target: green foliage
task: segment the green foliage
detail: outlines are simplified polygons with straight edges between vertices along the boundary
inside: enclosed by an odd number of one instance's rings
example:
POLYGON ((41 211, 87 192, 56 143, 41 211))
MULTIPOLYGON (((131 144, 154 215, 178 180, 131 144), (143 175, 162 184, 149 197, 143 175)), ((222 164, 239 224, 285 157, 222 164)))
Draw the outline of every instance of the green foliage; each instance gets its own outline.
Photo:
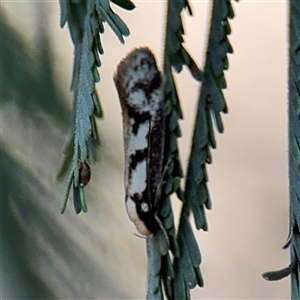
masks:
POLYGON ((207 224, 204 207, 210 210, 211 206, 210 196, 208 192, 207 183, 208 178, 206 168, 206 164, 212 161, 210 149, 216 147, 212 117, 214 117, 217 128, 219 132, 223 132, 223 125, 220 114, 222 112, 227 113, 227 106, 222 91, 226 86, 224 71, 228 69, 228 64, 227 53, 232 53, 233 51, 227 37, 231 31, 228 19, 235 17, 229 0, 223 1, 214 1, 212 12, 211 25, 206 56, 206 61, 204 71, 204 77, 199 98, 198 107, 188 169, 186 182, 185 197, 186 202, 190 207, 193 213, 197 229, 207 230, 207 224))
MULTIPOLYGON (((205 208, 212 208, 207 186, 206 164, 211 162, 210 148, 216 148, 212 118, 214 118, 218 131, 223 133, 223 126, 220 113, 228 111, 222 91, 226 86, 224 72, 228 67, 227 54, 233 51, 227 37, 230 33, 229 19, 234 16, 230 0, 213 0, 211 24, 204 71, 202 72, 184 46, 184 32, 181 14, 186 9, 191 16, 192 12, 187 0, 172 1, 168 1, 166 31, 164 47, 164 71, 165 89, 166 143, 165 162, 167 167, 158 216, 162 223, 161 229, 148 241, 148 286, 147 299, 159 300, 164 298, 181 300, 190 299, 190 290, 197 285, 203 287, 203 278, 200 270, 201 256, 189 219, 190 212, 193 213, 197 229, 208 230, 205 215, 205 208), (181 135, 178 121, 183 118, 176 86, 173 70, 179 74, 184 66, 186 66, 193 78, 202 83, 186 180, 185 191, 182 190, 181 183, 183 173, 180 161, 177 140, 181 135), (183 203, 178 231, 176 232, 170 197, 174 192, 183 203)), ((70 32, 75 48, 75 55, 72 85, 74 93, 74 108, 75 114, 70 139, 65 149, 66 159, 58 178, 62 178, 72 161, 72 169, 69 175, 62 208, 62 213, 65 209, 70 189, 73 184, 74 204, 75 212, 87 211, 83 188, 80 184, 80 176, 77 163, 91 159, 92 142, 99 140, 93 117, 102 117, 102 112, 95 90, 95 83, 100 80, 97 69, 101 64, 99 57, 103 52, 99 33, 103 33, 103 22, 107 22, 121 42, 124 42, 123 36, 129 35, 129 30, 122 20, 111 10, 109 0, 74 1, 69 2, 61 0, 61 26, 68 22, 70 32)), ((114 0, 112 1, 125 9, 133 9, 134 5, 128 0, 114 0)))
POLYGON ((175 271, 171 257, 171 252, 174 258, 179 258, 183 254, 179 248, 180 244, 177 239, 172 210, 170 202, 170 195, 176 192, 179 199, 183 200, 183 192, 180 185, 183 174, 179 158, 179 153, 177 144, 177 140, 181 135, 178 120, 183 118, 173 72, 172 71, 173 67, 177 73, 181 71, 183 65, 187 66, 193 77, 197 80, 202 79, 202 73, 192 58, 183 45, 183 37, 184 31, 181 16, 182 9, 187 9, 191 15, 191 9, 187 1, 168 1, 165 46, 164 66, 165 92, 166 102, 165 106, 166 124, 166 148, 165 159, 166 163, 170 161, 167 173, 165 177, 164 193, 161 200, 163 204, 160 210, 160 217, 166 230, 170 246, 163 241, 166 239, 161 230, 149 241, 148 266, 148 288, 147 299, 164 299, 162 284, 164 287, 164 291, 168 299, 173 299, 177 297, 174 288, 178 280, 178 275, 175 271))
POLYGON ((289 85, 288 115, 289 117, 289 187, 290 209, 290 232, 288 240, 286 244, 283 248, 285 249, 290 246, 291 263, 288 267, 278 271, 267 272, 262 275, 267 280, 279 280, 291 274, 291 299, 300 299, 300 280, 299 282, 300 266, 299 262, 300 254, 300 197, 299 172, 300 172, 300 22, 300 8, 298 0, 290 0, 290 6, 289 15, 290 19, 289 26, 289 39, 290 43, 289 54, 289 77, 288 81, 289 85))
MULTIPOLYGON (((207 225, 204 207, 211 208, 207 185, 206 163, 211 163, 210 147, 215 148, 216 146, 213 129, 212 115, 213 115, 219 132, 223 132, 223 126, 220 115, 221 112, 228 112, 222 90, 227 87, 223 71, 228 69, 227 53, 232 53, 232 48, 227 37, 230 33, 230 28, 228 19, 234 16, 230 1, 224 0, 218 0, 213 3, 211 23, 204 73, 201 71, 183 45, 183 37, 184 31, 181 16, 182 9, 187 9, 190 15, 191 9, 187 1, 169 1, 168 5, 165 44, 164 72, 166 83, 165 89, 166 99, 167 133, 166 131, 167 141, 166 160, 172 159, 172 165, 169 169, 164 191, 166 197, 165 201, 169 201, 169 197, 174 191, 183 202, 179 228, 176 239, 175 247, 171 249, 174 258, 173 263, 163 264, 164 260, 170 261, 169 255, 159 247, 160 240, 154 237, 150 242, 149 265, 149 287, 147 299, 163 299, 162 287, 159 282, 163 283, 165 293, 168 299, 190 299, 190 292, 196 285, 203 286, 203 278, 200 270, 201 256, 197 243, 188 218, 191 210, 193 213, 197 229, 207 230, 207 225), (182 118, 182 114, 172 68, 177 72, 181 71, 184 64, 195 79, 202 82, 195 127, 187 173, 185 193, 181 190, 180 181, 183 176, 178 152, 177 139, 181 135, 178 120, 182 118), (157 252, 160 253, 161 263, 157 263, 159 259, 157 252), (166 282, 165 273, 169 274, 166 282), (163 269, 163 265, 168 266, 163 269)), ((169 236, 173 237, 174 225, 172 225, 172 235, 168 229, 169 236)))
POLYGON ((299 179, 300 165, 299 161, 300 153, 300 104, 300 22, 300 10, 299 1, 295 0, 290 0, 290 21, 289 28, 290 38, 289 61, 289 166, 290 216, 290 222, 292 231, 290 252, 291 256, 291 265, 293 265, 291 276, 291 299, 300 299, 300 284, 299 280, 300 268, 299 260, 300 256, 300 201, 300 190, 299 179))
MULTIPOLYGON (((61 23, 62 28, 67 22, 75 50, 74 67, 73 72, 71 88, 74 94, 74 116, 69 139, 65 147, 64 153, 66 157, 61 169, 57 177, 59 181, 64 177, 67 171, 71 168, 68 176, 67 183, 63 198, 61 213, 65 211, 70 190, 73 183, 73 196, 74 206, 76 213, 87 212, 87 207, 84 194, 84 189, 80 184, 79 162, 87 162, 93 163, 97 160, 96 155, 96 150, 99 143, 99 138, 95 122, 95 117, 101 118, 103 114, 95 88, 95 83, 100 82, 100 77, 97 68, 101 66, 99 55, 104 53, 101 41, 100 36, 104 31, 103 23, 107 22, 122 44, 124 41, 123 37, 129 36, 129 30, 124 22, 113 11, 110 6, 110 1, 91 0, 89 1, 82 0, 70 1, 60 0, 61 12, 61 23)), ((132 2, 128 0, 116 0, 113 2, 126 9, 132 10, 134 6, 132 2)))

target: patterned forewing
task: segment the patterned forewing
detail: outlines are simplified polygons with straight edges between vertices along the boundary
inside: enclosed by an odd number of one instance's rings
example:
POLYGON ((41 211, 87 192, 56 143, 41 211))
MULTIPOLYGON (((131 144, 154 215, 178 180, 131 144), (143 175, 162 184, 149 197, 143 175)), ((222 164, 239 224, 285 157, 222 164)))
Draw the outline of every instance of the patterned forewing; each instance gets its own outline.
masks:
POLYGON ((125 175, 124 179, 126 208, 130 218, 134 223, 140 233, 147 236, 151 235, 158 228, 153 215, 156 209, 154 205, 156 189, 161 178, 163 165, 164 139, 164 116, 163 112, 164 104, 164 98, 161 75, 157 68, 154 56, 148 48, 139 48, 132 51, 118 66, 114 78, 115 84, 118 92, 122 110, 125 160, 125 175))

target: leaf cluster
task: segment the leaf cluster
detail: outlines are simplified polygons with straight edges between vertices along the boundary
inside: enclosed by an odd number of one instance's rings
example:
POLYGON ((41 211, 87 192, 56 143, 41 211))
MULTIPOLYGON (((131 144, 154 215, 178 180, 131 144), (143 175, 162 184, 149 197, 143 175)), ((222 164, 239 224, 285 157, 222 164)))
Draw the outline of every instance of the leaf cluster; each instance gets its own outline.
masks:
POLYGON ((299 159, 300 155, 300 97, 300 27, 299 23, 300 17, 300 9, 299 2, 295 0, 290 0, 290 22, 289 26, 290 38, 289 61, 289 142, 289 169, 290 191, 290 222, 292 230, 291 251, 291 265, 293 265, 291 276, 291 299, 300 299, 300 236, 300 193, 299 195, 300 187, 299 181, 300 163, 299 159))
POLYGON ((201 254, 189 221, 189 213, 193 213, 197 229, 207 230, 207 223, 204 210, 212 208, 207 186, 208 177, 206 170, 206 164, 211 162, 210 148, 215 148, 216 144, 214 134, 213 117, 219 132, 223 132, 223 125, 220 114, 222 112, 227 113, 227 108, 222 89, 226 88, 224 73, 228 68, 227 54, 233 52, 227 37, 231 31, 228 20, 234 17, 233 9, 229 0, 218 0, 213 2, 211 23, 204 71, 201 71, 183 45, 183 36, 184 32, 181 13, 185 9, 191 14, 191 8, 186 0, 180 1, 169 1, 168 6, 165 45, 164 72, 166 83, 165 90, 166 100, 167 136, 166 160, 172 159, 172 167, 166 179, 165 192, 166 199, 164 201, 169 201, 169 197, 174 191, 183 202, 178 231, 175 240, 173 226, 171 232, 168 230, 169 237, 174 238, 170 248, 174 259, 172 261, 166 249, 162 250, 160 238, 155 237, 150 241, 149 262, 149 282, 148 299, 164 299, 160 282, 164 285, 165 296, 169 299, 190 299, 190 290, 198 284, 201 288, 204 284, 200 268, 201 254), (181 135, 178 121, 183 118, 174 77, 173 70, 179 73, 184 65, 188 68, 192 77, 198 81, 203 81, 198 102, 198 106, 184 192, 181 188, 180 182, 183 176, 178 152, 177 140, 181 135), (159 251, 161 260, 158 264, 159 258, 157 251, 159 251))
MULTIPOLYGON (((65 210, 71 187, 73 184, 73 200, 76 213, 84 212, 88 211, 85 199, 83 186, 80 185, 80 179, 79 164, 88 162, 93 163, 97 160, 97 147, 99 144, 99 138, 95 121, 95 118, 101 118, 103 115, 98 96, 95 89, 95 84, 101 80, 97 69, 101 66, 100 55, 104 53, 101 41, 100 34, 104 33, 104 28, 103 23, 107 22, 122 44, 124 41, 124 37, 129 35, 129 29, 119 16, 114 13, 110 6, 110 0, 69 0, 71 1, 60 0, 61 12, 61 27, 63 27, 67 22, 75 50, 74 63, 71 89, 74 94, 74 116, 69 139, 65 147, 64 152, 66 157, 57 178, 60 180, 64 177, 67 171, 71 168, 68 176, 67 183, 63 198, 61 213, 65 210)), ((135 7, 130 0, 114 0, 113 2, 125 9, 131 10, 135 7)))
POLYGON ((299 23, 300 17, 300 10, 299 1, 295 0, 290 0, 289 16, 290 20, 289 25, 289 38, 290 42, 289 57, 289 77, 288 81, 289 85, 288 113, 289 119, 289 175, 290 219, 290 231, 288 239, 283 249, 290 247, 291 261, 290 265, 282 270, 267 272, 262 275, 265 279, 270 281, 279 280, 287 276, 291 275, 291 299, 300 299, 300 229, 300 184, 299 180, 300 166, 300 27, 299 23))
MULTIPOLYGON (((212 208, 207 186, 208 178, 205 165, 211 162, 210 148, 216 148, 213 119, 219 132, 223 132, 223 125, 220 114, 228 111, 222 91, 227 86, 223 71, 228 69, 227 54, 233 51, 227 37, 230 33, 229 19, 234 16, 230 0, 213 0, 211 23, 204 70, 201 71, 192 57, 184 46, 184 30, 181 13, 184 9, 191 15, 192 11, 187 0, 169 1, 168 2, 165 42, 164 65, 166 133, 165 162, 168 166, 165 178, 159 215, 163 227, 148 242, 148 286, 147 299, 177 299, 181 300, 190 299, 190 290, 197 285, 203 287, 203 278, 200 270, 201 254, 189 221, 190 212, 192 211, 197 229, 207 230, 205 210, 212 208), (182 187, 183 172, 180 161, 177 139, 182 135, 178 123, 183 117, 173 71, 180 73, 185 65, 193 78, 202 83, 198 104, 191 150, 184 189, 182 187), (176 231, 170 197, 174 192, 183 203, 178 231, 176 231)), ((94 151, 99 142, 95 121, 95 117, 102 117, 103 113, 95 89, 95 83, 100 80, 98 69, 101 65, 99 54, 104 54, 100 36, 104 31, 103 23, 107 22, 122 44, 125 36, 130 35, 126 25, 111 9, 109 0, 72 0, 68 1, 60 0, 61 10, 61 26, 68 24, 70 33, 75 49, 74 65, 71 89, 74 93, 74 108, 75 112, 69 140, 64 151, 66 158, 58 178, 62 178, 71 166, 61 212, 65 210, 70 189, 73 184, 74 205, 76 213, 87 210, 83 187, 80 183, 79 163, 94 162, 96 158, 94 151)), ((125 9, 133 9, 134 5, 128 0, 111 0, 125 9)))

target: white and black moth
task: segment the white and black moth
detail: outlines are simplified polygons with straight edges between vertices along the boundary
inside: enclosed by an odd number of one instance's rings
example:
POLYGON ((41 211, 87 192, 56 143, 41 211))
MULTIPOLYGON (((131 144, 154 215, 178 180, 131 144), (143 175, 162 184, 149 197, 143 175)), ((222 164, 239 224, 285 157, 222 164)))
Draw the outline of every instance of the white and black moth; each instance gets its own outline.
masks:
POLYGON ((129 53, 125 59, 121 61, 114 76, 114 80, 118 93, 122 110, 125 160, 125 176, 124 180, 125 188, 125 200, 127 213, 137 229, 139 233, 145 236, 150 236, 158 230, 162 226, 157 216, 157 212, 160 204, 161 186, 163 174, 165 134, 164 101, 164 94, 163 90, 162 77, 156 65, 155 57, 149 49, 145 47, 136 49, 129 53))

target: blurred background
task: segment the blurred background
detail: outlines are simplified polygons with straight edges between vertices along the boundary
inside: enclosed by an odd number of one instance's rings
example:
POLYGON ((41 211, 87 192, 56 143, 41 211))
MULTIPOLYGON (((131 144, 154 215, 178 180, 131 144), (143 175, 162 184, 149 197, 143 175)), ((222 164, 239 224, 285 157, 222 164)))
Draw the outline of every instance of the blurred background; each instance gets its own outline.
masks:
MULTIPOLYGON (((107 25, 102 39, 105 53, 100 70, 101 82, 97 85, 105 118, 97 123, 102 143, 99 163, 92 167, 92 178, 85 190, 89 212, 76 216, 71 200, 64 215, 59 213, 65 182, 58 183, 55 179, 63 160, 62 150, 69 132, 72 112, 72 96, 69 90, 73 63, 73 48, 67 28, 59 28, 59 1, 1 1, 1 201, 1 287, 2 299, 145 299, 146 261, 145 241, 132 234, 136 232, 125 211, 123 183, 123 150, 121 112, 112 76, 120 59, 134 47, 147 45, 156 53, 158 64, 162 64, 166 1, 135 1, 136 10, 129 12, 113 7, 130 29, 131 35, 122 46, 107 25)), ((289 251, 281 249, 288 233, 287 110, 287 82, 288 12, 287 1, 245 1, 233 4, 236 17, 231 23, 232 31, 230 40, 235 52, 229 56, 230 68, 225 74, 228 87, 225 94, 230 113, 224 116, 225 133, 217 136, 217 150, 212 151, 213 163, 209 168, 209 187, 214 208, 207 213, 209 232, 196 232, 203 259, 201 266, 205 285, 204 289, 196 288, 192 291, 192 299, 287 299, 289 295, 289 278, 278 282, 267 282, 261 276, 262 272, 285 267, 289 264, 289 251)), ((194 17, 184 16, 186 46, 193 56, 203 67, 210 8, 208 1, 191 1, 194 17)), ((184 116, 181 125, 183 136, 180 140, 180 151, 184 168, 187 162, 199 86, 184 69, 177 79, 184 116)), ((173 199, 175 215, 180 211, 179 201, 173 199)))

